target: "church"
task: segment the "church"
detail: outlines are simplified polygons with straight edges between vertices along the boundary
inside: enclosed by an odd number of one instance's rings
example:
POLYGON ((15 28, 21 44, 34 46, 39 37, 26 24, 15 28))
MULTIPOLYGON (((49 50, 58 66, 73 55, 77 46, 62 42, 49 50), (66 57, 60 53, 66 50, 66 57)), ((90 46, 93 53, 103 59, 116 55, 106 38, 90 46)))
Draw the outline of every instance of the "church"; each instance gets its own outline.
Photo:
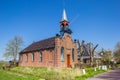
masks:
POLYGON ((22 51, 19 54, 19 65, 22 66, 27 66, 44 67, 50 67, 63 68, 67 68, 74 67, 77 62, 78 64, 78 56, 76 42, 75 40, 72 40, 72 30, 70 28, 70 24, 68 20, 67 21, 67 17, 65 9, 63 11, 62 20, 60 22, 60 33, 53 37, 46 39, 36 42, 33 43, 27 47, 22 51))

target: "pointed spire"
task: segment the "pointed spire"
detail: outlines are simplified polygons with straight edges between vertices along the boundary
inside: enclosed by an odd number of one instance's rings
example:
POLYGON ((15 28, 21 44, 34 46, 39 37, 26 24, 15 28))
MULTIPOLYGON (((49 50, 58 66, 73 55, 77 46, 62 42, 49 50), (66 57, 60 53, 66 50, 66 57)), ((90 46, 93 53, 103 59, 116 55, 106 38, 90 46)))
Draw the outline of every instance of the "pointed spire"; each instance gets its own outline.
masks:
POLYGON ((62 21, 66 20, 67 21, 68 21, 67 18, 66 12, 64 8, 63 10, 62 21))
POLYGON ((68 22, 65 9, 63 9, 62 21, 61 19, 60 24, 60 33, 63 37, 64 33, 67 33, 71 35, 72 32, 69 26, 70 26, 69 22, 68 22))

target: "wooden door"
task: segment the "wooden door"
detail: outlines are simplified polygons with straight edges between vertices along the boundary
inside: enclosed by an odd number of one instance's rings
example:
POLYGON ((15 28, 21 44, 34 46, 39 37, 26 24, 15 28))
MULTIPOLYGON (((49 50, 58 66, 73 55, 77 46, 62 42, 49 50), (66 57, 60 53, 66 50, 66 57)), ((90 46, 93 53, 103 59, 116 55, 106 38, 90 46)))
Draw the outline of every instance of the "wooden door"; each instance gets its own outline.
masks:
POLYGON ((67 55, 67 67, 70 68, 70 55, 67 55))

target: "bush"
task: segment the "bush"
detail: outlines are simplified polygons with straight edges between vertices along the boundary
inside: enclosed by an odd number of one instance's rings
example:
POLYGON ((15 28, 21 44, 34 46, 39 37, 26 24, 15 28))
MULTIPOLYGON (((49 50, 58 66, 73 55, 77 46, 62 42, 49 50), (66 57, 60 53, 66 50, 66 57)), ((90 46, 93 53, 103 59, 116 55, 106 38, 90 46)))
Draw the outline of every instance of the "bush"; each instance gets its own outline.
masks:
POLYGON ((116 67, 119 68, 120 68, 120 64, 116 64, 116 67))

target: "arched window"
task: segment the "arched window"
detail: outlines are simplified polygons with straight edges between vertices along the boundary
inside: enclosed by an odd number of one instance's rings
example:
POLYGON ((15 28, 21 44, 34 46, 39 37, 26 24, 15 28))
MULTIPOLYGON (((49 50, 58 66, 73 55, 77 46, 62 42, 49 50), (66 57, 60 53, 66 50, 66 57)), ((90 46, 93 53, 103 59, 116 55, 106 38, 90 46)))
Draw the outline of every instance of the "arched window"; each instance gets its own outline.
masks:
POLYGON ((40 52, 40 62, 42 62, 42 52, 40 52))
POLYGON ((72 61, 74 61, 74 47, 72 50, 72 61))
POLYGON ((34 53, 32 53, 32 60, 34 63, 34 53))
POLYGON ((28 54, 26 54, 26 62, 28 62, 28 54))
POLYGON ((61 61, 64 61, 64 47, 61 47, 61 61))

